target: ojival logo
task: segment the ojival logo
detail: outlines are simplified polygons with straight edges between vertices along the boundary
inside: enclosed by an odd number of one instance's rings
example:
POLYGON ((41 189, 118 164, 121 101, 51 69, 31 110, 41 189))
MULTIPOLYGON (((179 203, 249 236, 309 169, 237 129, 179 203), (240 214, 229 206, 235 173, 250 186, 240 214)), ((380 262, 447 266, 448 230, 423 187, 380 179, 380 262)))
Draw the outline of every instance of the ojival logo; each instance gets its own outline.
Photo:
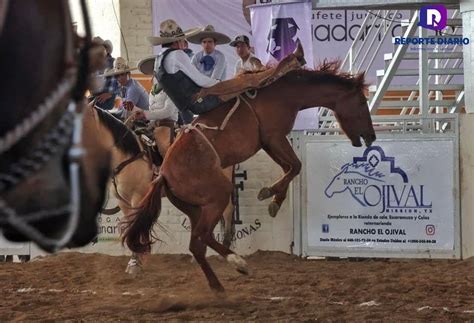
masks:
POLYGON ((441 30, 445 28, 447 24, 447 18, 448 14, 447 10, 445 6, 440 4, 435 5, 431 5, 423 6, 420 10, 420 14, 419 21, 418 25, 425 28, 433 30, 441 30))
POLYGON ((353 157, 352 161, 343 165, 327 186, 324 192, 327 198, 332 199, 335 195, 343 194, 345 198, 352 197, 353 201, 365 208, 377 208, 380 212, 401 213, 416 213, 420 214, 432 213, 432 202, 425 189, 425 184, 411 183, 408 175, 404 170, 396 165, 395 157, 386 156, 384 150, 378 146, 371 146, 366 149, 362 157, 353 157))

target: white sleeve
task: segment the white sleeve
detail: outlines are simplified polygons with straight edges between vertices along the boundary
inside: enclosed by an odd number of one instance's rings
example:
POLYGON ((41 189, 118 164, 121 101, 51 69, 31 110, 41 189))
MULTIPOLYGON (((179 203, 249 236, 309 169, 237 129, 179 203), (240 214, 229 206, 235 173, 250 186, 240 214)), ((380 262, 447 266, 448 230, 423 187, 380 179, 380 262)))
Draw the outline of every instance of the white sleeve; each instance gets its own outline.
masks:
POLYGON ((199 64, 197 60, 197 55, 198 57, 197 53, 193 55, 191 60, 191 64, 195 66, 197 68, 198 68, 198 64, 199 64))
POLYGON ((214 68, 211 78, 219 80, 221 80, 221 81, 225 79, 225 75, 226 61, 225 57, 222 53, 218 52, 216 56, 217 60, 215 65, 214 68))
POLYGON ((240 67, 240 60, 237 60, 236 65, 235 63, 234 73, 234 77, 237 76, 237 75, 239 72, 241 68, 240 67))
POLYGON ((192 65, 188 55, 184 51, 180 50, 177 50, 170 53, 166 58, 164 63, 165 65, 165 69, 168 73, 173 74, 181 70, 199 86, 205 88, 210 87, 218 83, 218 81, 210 78, 200 73, 200 71, 193 65, 192 65))
POLYGON ((167 104, 168 97, 164 91, 161 92, 154 96, 150 94, 150 111, 144 111, 145 117, 149 120, 175 119, 174 117, 177 112, 177 108, 173 105, 167 104))

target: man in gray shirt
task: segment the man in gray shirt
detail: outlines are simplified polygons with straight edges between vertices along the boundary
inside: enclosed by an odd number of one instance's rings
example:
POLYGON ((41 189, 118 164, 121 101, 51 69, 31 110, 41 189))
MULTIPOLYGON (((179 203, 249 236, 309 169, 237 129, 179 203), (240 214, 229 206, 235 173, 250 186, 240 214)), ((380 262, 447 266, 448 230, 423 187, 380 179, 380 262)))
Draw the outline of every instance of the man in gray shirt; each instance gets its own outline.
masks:
MULTIPOLYGON (((105 77, 110 76, 114 76, 119 84, 119 92, 122 99, 123 108, 131 112, 135 107, 139 108, 143 110, 148 110, 149 108, 148 94, 142 85, 137 81, 131 78, 130 72, 137 68, 130 68, 128 64, 124 58, 118 57, 115 61, 114 68, 104 74, 105 77)), ((121 115, 124 116, 125 112, 121 115)))
POLYGON ((226 69, 227 63, 224 54, 218 50, 215 49, 216 45, 225 44, 230 43, 230 38, 224 34, 215 31, 214 26, 209 25, 200 32, 195 35, 188 38, 189 43, 201 44, 203 50, 195 54, 192 59, 191 62, 201 73, 215 80, 226 80, 226 69))

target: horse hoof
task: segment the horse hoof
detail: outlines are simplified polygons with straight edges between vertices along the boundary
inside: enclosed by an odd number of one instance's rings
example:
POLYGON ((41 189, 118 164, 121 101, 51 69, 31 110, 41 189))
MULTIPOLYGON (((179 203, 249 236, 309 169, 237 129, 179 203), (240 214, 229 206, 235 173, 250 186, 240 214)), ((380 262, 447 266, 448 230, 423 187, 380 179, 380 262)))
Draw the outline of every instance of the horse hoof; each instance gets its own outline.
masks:
POLYGON ((247 268, 244 269, 236 268, 237 272, 241 273, 240 274, 248 276, 249 274, 249 272, 247 268))
POLYGON ((271 202, 268 207, 268 211, 270 216, 275 218, 280 208, 280 206, 275 202, 271 202))
POLYGON ((214 292, 216 296, 220 299, 224 299, 228 296, 227 295, 223 286, 222 285, 218 285, 216 286, 211 286, 211 288, 214 292))
POLYGON ((270 189, 271 188, 265 187, 261 189, 258 195, 258 200, 262 201, 271 197, 274 195, 270 189))
POLYGON ((249 274, 248 267, 247 263, 246 262, 243 258, 236 254, 229 254, 226 258, 228 262, 232 264, 237 271, 242 274, 247 275, 249 274))
POLYGON ((128 266, 125 272, 131 276, 131 278, 135 278, 142 273, 142 268, 137 266, 128 266))
POLYGON ((140 274, 142 273, 143 269, 140 261, 134 258, 131 258, 129 262, 125 271, 128 274, 133 278, 135 278, 140 274))

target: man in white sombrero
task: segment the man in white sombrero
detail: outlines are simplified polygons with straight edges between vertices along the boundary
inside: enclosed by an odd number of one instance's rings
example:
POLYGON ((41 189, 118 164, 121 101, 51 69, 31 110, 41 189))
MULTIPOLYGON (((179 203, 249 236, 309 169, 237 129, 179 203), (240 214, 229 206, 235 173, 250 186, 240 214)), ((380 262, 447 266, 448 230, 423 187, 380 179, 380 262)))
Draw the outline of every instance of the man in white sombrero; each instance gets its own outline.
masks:
POLYGON ((226 80, 226 67, 227 65, 225 57, 223 53, 216 49, 216 45, 226 44, 231 41, 229 37, 222 33, 216 32, 212 25, 209 25, 195 35, 189 37, 188 41, 192 43, 199 44, 202 46, 203 50, 195 54, 192 60, 193 65, 197 67, 199 71, 209 77, 219 80, 226 80))
POLYGON ((185 48, 185 39, 190 37, 199 33, 200 29, 193 29, 185 31, 176 24, 175 20, 164 20, 160 25, 160 36, 156 36, 148 37, 149 42, 154 46, 161 45, 164 51, 157 56, 154 69, 155 75, 160 85, 182 113, 187 113, 191 112, 198 115, 211 110, 223 102, 217 96, 208 96, 198 101, 193 100, 193 96, 203 88, 208 88, 218 83, 218 81, 204 75, 191 63, 190 59, 183 49, 185 48))
MULTIPOLYGON (((131 77, 131 71, 138 69, 136 68, 130 68, 126 60, 121 57, 117 57, 114 63, 114 68, 108 71, 103 74, 104 77, 114 77, 120 85, 120 94, 122 98, 123 108, 128 111, 134 111, 138 108, 142 110, 148 110, 149 106, 148 98, 148 94, 142 85, 131 77)), ((122 113, 123 118, 127 113, 122 113)))

